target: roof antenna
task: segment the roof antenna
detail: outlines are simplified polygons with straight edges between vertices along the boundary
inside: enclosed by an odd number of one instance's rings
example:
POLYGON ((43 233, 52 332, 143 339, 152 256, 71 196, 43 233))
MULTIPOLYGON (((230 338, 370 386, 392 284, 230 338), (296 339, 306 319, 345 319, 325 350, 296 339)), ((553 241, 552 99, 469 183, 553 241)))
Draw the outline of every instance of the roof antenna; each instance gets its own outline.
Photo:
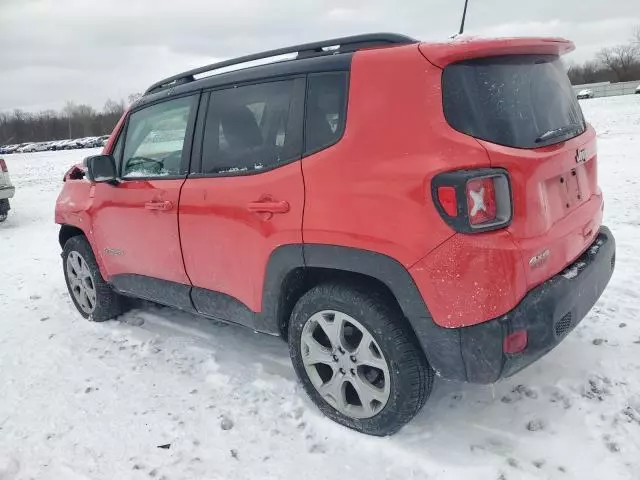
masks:
POLYGON ((462 35, 464 31, 465 22, 466 18, 468 4, 468 0, 465 0, 464 8, 459 33, 459 35, 462 35))

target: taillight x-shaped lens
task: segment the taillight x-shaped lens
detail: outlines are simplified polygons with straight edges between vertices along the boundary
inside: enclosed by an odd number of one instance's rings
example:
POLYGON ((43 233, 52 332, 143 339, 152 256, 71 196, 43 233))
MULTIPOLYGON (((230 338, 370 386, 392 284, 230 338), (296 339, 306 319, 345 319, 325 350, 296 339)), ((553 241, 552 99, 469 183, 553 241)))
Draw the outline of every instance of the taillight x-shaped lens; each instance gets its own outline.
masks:
POLYGON ((467 203, 469 215, 469 221, 471 225, 477 225, 489 222, 495 221, 497 216, 496 191, 493 177, 486 177, 484 178, 474 179, 467 182, 466 189, 467 203))

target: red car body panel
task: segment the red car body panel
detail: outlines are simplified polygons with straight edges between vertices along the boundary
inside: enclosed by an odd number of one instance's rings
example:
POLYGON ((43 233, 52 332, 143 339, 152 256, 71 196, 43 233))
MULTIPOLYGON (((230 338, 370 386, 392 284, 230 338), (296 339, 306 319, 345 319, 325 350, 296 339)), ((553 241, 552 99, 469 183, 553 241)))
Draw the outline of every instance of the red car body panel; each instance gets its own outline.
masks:
POLYGON ((369 250, 390 256, 406 267, 410 267, 456 232, 444 224, 431 199, 431 180, 435 175, 444 171, 490 165, 489 156, 475 139, 454 131, 448 126, 443 114, 440 85, 441 70, 426 62, 415 45, 404 47, 364 51, 354 55, 351 72, 346 129, 342 140, 335 145, 303 160, 306 199, 303 234, 305 243, 339 245, 369 250), (406 72, 400 77, 396 71, 406 72))
POLYGON ((229 295, 239 300, 255 312, 260 312, 262 303, 262 295, 267 263, 272 252, 281 245, 302 243, 302 219, 304 204, 304 187, 299 160, 288 165, 256 175, 209 178, 194 178, 187 181, 183 189, 180 204, 180 233, 186 270, 193 285, 229 295), (270 212, 269 204, 261 207, 255 203, 274 204, 286 202, 283 212, 270 212), (266 211, 255 210, 264 207, 266 211))
POLYGON ((93 223, 93 237, 103 256, 107 279, 117 274, 136 274, 184 284, 190 284, 184 268, 178 230, 178 208, 181 188, 185 179, 163 180, 129 180, 116 186, 105 184, 96 184, 93 200, 90 211, 93 223))
POLYGON ((520 253, 510 234, 505 229, 493 232, 473 235, 457 234, 411 268, 410 272, 423 297, 426 301, 434 322, 440 326, 450 328, 464 327, 480 323, 500 316, 514 308, 526 293, 526 280, 520 253))
POLYGON ((590 125, 585 133, 570 140, 547 147, 530 150, 516 149, 482 142, 489 152, 492 166, 505 168, 509 171, 512 185, 513 206, 515 214, 512 223, 507 229, 520 250, 527 278, 527 291, 535 287, 562 270, 580 256, 597 236, 602 220, 602 194, 597 183, 596 135, 594 130, 590 125), (575 157, 580 149, 586 152, 584 161, 578 164, 575 157), (545 257, 540 261, 529 264, 538 254, 545 257))

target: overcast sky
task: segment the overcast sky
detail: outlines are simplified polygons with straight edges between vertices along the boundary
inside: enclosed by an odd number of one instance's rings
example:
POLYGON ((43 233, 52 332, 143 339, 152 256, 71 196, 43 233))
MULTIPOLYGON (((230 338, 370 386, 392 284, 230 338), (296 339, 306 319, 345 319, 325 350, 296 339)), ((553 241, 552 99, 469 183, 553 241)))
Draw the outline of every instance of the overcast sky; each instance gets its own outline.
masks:
MULTIPOLYGON (((60 108, 68 100, 101 108, 108 98, 123 99, 130 93, 143 91, 147 86, 163 77, 219 59, 292 44, 357 33, 384 31, 403 33, 425 40, 442 40, 458 30, 464 0, 88 0, 0 0, 0 110, 60 108)), ((570 57, 578 62, 592 57, 600 47, 627 42, 634 25, 640 25, 639 0, 537 0, 530 2, 511 0, 470 0, 466 33, 489 36, 544 35, 564 36, 575 41, 578 50, 570 57)))

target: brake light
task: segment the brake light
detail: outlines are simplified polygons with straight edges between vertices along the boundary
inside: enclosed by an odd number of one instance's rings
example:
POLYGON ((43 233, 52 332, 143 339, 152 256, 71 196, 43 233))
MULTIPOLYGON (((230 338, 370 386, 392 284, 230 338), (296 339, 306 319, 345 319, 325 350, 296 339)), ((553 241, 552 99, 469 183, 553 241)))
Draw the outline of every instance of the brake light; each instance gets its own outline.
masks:
POLYGON ((438 199, 443 209, 448 216, 453 217, 457 216, 458 212, 457 207, 456 192, 454 187, 450 186, 439 186, 438 189, 438 199))
POLYGON ((495 187, 493 177, 477 179, 468 181, 466 185, 467 207, 469 214, 469 221, 471 225, 478 225, 489 222, 495 221, 497 213, 495 187))
POLYGON ((502 169, 482 168, 473 170, 462 170, 438 174, 432 181, 432 196, 436 207, 445 222, 457 231, 463 233, 478 233, 507 227, 511 223, 512 213, 512 206, 510 184, 507 172, 502 169))
POLYGON ((0 158, 0 170, 5 173, 9 172, 8 171, 8 170, 5 160, 0 158))

